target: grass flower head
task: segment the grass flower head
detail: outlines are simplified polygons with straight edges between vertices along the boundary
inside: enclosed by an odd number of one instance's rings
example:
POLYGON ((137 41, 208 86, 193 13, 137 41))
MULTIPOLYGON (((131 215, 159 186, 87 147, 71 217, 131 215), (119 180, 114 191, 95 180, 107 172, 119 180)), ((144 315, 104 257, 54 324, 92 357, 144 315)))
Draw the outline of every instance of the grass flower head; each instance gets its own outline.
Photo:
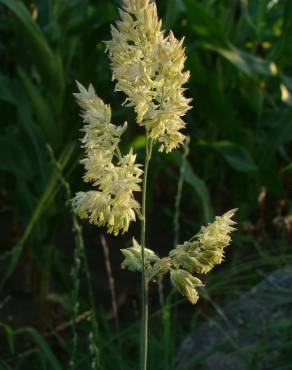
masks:
POLYGON ((112 40, 106 42, 110 57, 114 80, 116 80, 116 90, 124 92, 127 96, 125 104, 134 108, 137 115, 137 123, 145 127, 151 138, 160 144, 160 151, 169 152, 182 144, 185 138, 181 131, 186 125, 182 118, 190 108, 191 99, 186 98, 184 94, 185 90, 184 85, 189 79, 189 72, 184 71, 185 53, 183 46, 183 40, 179 41, 175 38, 172 32, 166 37, 161 29, 161 22, 158 17, 155 3, 148 0, 124 0, 124 9, 119 11, 121 19, 112 28, 112 40))
POLYGON ((86 192, 78 192, 73 200, 73 205, 81 218, 88 218, 90 222, 100 226, 106 226, 109 232, 116 235, 127 231, 131 222, 136 220, 136 214, 139 213, 140 205, 134 198, 133 193, 141 190, 140 186, 142 171, 140 165, 136 164, 136 157, 131 150, 127 155, 122 156, 118 147, 122 135, 126 128, 126 123, 122 126, 116 126, 111 123, 111 111, 110 106, 104 104, 102 100, 96 96, 94 89, 91 84, 87 90, 82 85, 78 83, 79 93, 75 94, 76 99, 82 110, 81 115, 85 123, 83 130, 84 134, 82 141, 86 156, 82 161, 85 169, 84 181, 92 183, 97 189, 86 192))

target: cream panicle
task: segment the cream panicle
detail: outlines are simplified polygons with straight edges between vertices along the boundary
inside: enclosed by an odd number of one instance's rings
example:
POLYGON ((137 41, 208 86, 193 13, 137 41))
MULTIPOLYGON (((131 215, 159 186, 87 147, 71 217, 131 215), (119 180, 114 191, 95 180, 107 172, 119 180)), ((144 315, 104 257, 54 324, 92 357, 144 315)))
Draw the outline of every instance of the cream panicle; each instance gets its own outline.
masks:
MULTIPOLYGON (((116 82, 115 90, 123 92, 127 97, 124 104, 135 109, 137 123, 146 129, 147 143, 151 142, 151 149, 146 145, 145 173, 147 173, 149 158, 153 142, 159 143, 159 151, 169 152, 183 144, 186 138, 182 132, 186 125, 183 118, 190 108, 191 99, 185 97, 185 85, 189 78, 189 72, 184 70, 185 58, 185 51, 183 47, 183 40, 177 40, 171 31, 167 36, 162 30, 155 3, 149 0, 124 0, 119 21, 111 29, 112 40, 105 42, 110 55, 113 78, 116 82)), ((85 192, 78 192, 73 200, 73 205, 80 217, 89 219, 94 224, 107 227, 108 232, 116 235, 127 231, 131 222, 140 214, 140 204, 134 199, 134 193, 141 191, 141 179, 143 172, 132 149, 124 156, 118 147, 128 123, 118 126, 111 124, 111 108, 97 96, 92 85, 87 89, 77 82, 79 92, 74 95, 81 109, 81 115, 85 124, 82 130, 84 134, 81 140, 85 153, 85 158, 81 161, 85 169, 84 181, 92 184, 95 189, 85 192)), ((134 238, 131 247, 121 250, 124 257, 122 267, 132 271, 142 271, 145 284, 162 279, 164 275, 169 274, 172 285, 194 305, 199 298, 197 288, 203 285, 200 279, 194 275, 207 273, 224 260, 225 249, 231 242, 231 233, 235 230, 233 216, 237 210, 233 209, 221 216, 217 216, 213 222, 201 228, 198 234, 188 241, 176 246, 166 257, 161 258, 153 251, 145 247, 145 237, 140 245, 134 238)), ((143 206, 141 221, 145 220, 143 206)), ((146 185, 142 194, 146 194, 146 185)))
POLYGON ((137 115, 137 123, 145 127, 147 132, 152 139, 160 144, 160 151, 170 152, 184 142, 185 136, 181 131, 186 125, 182 118, 190 108, 191 99, 184 97, 185 90, 184 86, 189 78, 189 72, 184 70, 185 58, 185 51, 183 47, 183 40, 178 41, 171 31, 167 37, 161 29, 161 22, 158 17, 155 3, 148 0, 124 0, 123 10, 120 10, 120 19, 112 29, 112 40, 105 42, 110 55, 113 78, 116 82, 116 91, 121 91, 128 95, 124 105, 134 108, 137 115))

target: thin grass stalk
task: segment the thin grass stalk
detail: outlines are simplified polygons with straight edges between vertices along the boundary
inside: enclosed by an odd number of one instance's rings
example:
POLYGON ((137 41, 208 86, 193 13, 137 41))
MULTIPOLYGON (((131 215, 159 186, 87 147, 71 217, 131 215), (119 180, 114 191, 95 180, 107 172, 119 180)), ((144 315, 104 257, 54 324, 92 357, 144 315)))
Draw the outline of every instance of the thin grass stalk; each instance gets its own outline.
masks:
POLYGON ((184 145, 184 151, 182 159, 182 161, 180 169, 180 174, 175 202, 175 206, 174 225, 174 248, 176 247, 179 241, 180 227, 180 208, 181 204, 182 192, 183 185, 185 174, 186 164, 187 158, 189 154, 189 148, 190 138, 191 137, 187 136, 184 145))
MULTIPOLYGON (((182 194, 183 185, 185 176, 186 165, 188 154, 189 156, 189 148, 190 138, 191 137, 187 136, 184 145, 184 149, 180 170, 180 174, 177 188, 177 192, 175 200, 175 208, 174 221, 173 219, 174 225, 174 241, 173 246, 175 249, 178 243, 179 243, 180 233, 180 213, 182 194)), ((174 321, 173 319, 174 333, 178 332, 177 331, 178 315, 178 307, 176 306, 175 305, 173 315, 174 321)), ((174 294, 176 294, 175 292, 174 290, 174 294)))
POLYGON ((147 370, 148 339, 148 317, 149 313, 148 306, 148 285, 145 274, 145 249, 146 227, 146 211, 147 189, 147 184, 149 163, 151 158, 152 153, 153 141, 146 134, 146 148, 144 170, 143 184, 142 195, 142 206, 141 229, 141 240, 142 262, 141 286, 142 290, 142 308, 141 331, 141 370, 147 370))
MULTIPOLYGON (((75 233, 76 231, 75 237, 76 243, 80 248, 80 256, 83 261, 83 266, 87 284, 89 298, 90 308, 90 321, 92 332, 90 332, 88 337, 90 350, 92 356, 92 360, 91 367, 94 370, 99 368, 100 364, 100 353, 98 345, 99 340, 97 319, 96 314, 95 304, 92 286, 91 281, 91 277, 83 239, 82 234, 82 229, 76 217, 74 212, 72 210, 72 215, 74 227, 75 233)), ((71 200, 71 196, 69 199, 71 200)))
POLYGON ((72 350, 70 359, 69 364, 69 369, 76 369, 76 354, 78 343, 77 327, 76 322, 79 310, 79 296, 80 280, 79 275, 80 277, 81 263, 81 245, 80 241, 82 237, 81 230, 78 226, 74 220, 75 216, 73 216, 73 221, 75 236, 74 261, 74 263, 71 274, 73 283, 72 299, 73 309, 71 321, 72 323, 72 330, 73 334, 72 343, 72 350))
POLYGON ((171 332, 171 312, 172 314, 171 307, 171 295, 169 295, 166 300, 165 304, 162 308, 162 315, 163 337, 163 351, 164 369, 170 369, 171 340, 173 336, 171 332))
POLYGON ((159 301, 160 307, 163 307, 164 305, 164 292, 163 288, 164 288, 162 279, 158 279, 157 283, 158 287, 158 291, 159 301))
POLYGON ((112 271, 109 252, 109 248, 105 237, 103 234, 100 237, 101 243, 103 250, 105 259, 105 263, 108 277, 109 285, 111 296, 112 302, 112 306, 116 330, 120 329, 119 328, 118 307, 117 303, 115 287, 115 283, 112 271))
POLYGON ((91 366, 93 370, 98 369, 100 365, 100 352, 99 348, 97 344, 99 341, 98 327, 95 307, 94 298, 91 282, 91 278, 89 270, 88 261, 86 255, 85 249, 83 244, 82 253, 82 255, 84 263, 84 269, 86 277, 87 284, 88 286, 89 298, 91 309, 90 320, 91 326, 93 330, 94 331, 89 334, 89 338, 90 350, 93 357, 91 366))
POLYGON ((74 304, 72 320, 73 340, 73 350, 69 365, 71 370, 75 368, 75 359, 78 340, 76 324, 76 320, 78 313, 79 306, 78 301, 79 283, 78 276, 80 275, 81 265, 81 259, 83 259, 83 263, 88 289, 90 305, 90 321, 93 332, 89 334, 89 339, 90 349, 94 357, 92 361, 92 369, 96 369, 100 364, 100 354, 98 346, 98 329, 93 292, 91 284, 91 278, 83 240, 82 229, 74 212, 71 206, 72 195, 69 183, 66 181, 62 173, 62 167, 55 157, 53 150, 49 145, 47 145, 48 151, 54 166, 56 167, 60 181, 65 191, 66 198, 70 207, 72 215, 73 226, 75 233, 75 245, 76 247, 74 253, 75 268, 73 271, 73 280, 75 284, 73 294, 74 300, 74 304))
MULTIPOLYGON (((74 370, 76 367, 76 354, 78 343, 78 339, 76 323, 76 319, 78 315, 79 307, 79 303, 78 299, 79 293, 80 282, 79 278, 81 265, 81 247, 82 233, 75 215, 72 211, 72 219, 74 228, 75 236, 74 263, 71 273, 73 284, 73 288, 71 297, 73 308, 71 320, 73 338, 72 336, 72 349, 70 358, 69 363, 69 369, 74 370)), ((48 151, 52 162, 56 169, 61 183, 64 188, 65 192, 65 197, 68 205, 71 198, 71 191, 70 187, 68 183, 64 178, 62 174, 62 170, 60 165, 55 156, 53 150, 51 146, 47 145, 48 151)))
MULTIPOLYGON (((10 258, 10 262, 6 263, 6 268, 2 278, 0 282, 0 291, 2 290, 7 281, 13 273, 19 261, 26 243, 31 233, 35 226, 39 221, 46 208, 52 200, 56 193, 56 175, 54 171, 50 177, 45 189, 41 196, 35 209, 26 228, 22 237, 13 248, 4 254, 1 258, 2 259, 10 258)), ((61 169, 65 167, 69 160, 74 150, 75 144, 71 144, 66 146, 60 156, 60 160, 59 164, 61 169)))

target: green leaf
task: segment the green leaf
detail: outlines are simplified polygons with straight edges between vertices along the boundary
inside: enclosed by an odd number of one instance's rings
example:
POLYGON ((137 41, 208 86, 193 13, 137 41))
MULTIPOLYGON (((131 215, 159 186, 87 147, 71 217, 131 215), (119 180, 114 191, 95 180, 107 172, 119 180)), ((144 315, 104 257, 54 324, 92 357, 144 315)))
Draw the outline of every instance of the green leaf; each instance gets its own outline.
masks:
POLYGON ((283 18, 283 31, 285 38, 291 37, 292 27, 292 4, 290 0, 286 0, 284 5, 283 18))
POLYGON ((145 148, 146 144, 146 136, 144 135, 138 135, 140 136, 135 137, 133 141, 132 142, 131 146, 135 151, 140 150, 145 148))
POLYGON ((221 154, 231 167, 238 171, 243 172, 248 172, 257 171, 257 166, 247 150, 242 146, 236 143, 227 141, 220 141, 208 144, 221 154))
POLYGON ((190 30, 197 36, 200 41, 199 46, 204 49, 213 50, 226 59, 241 71, 250 76, 257 76, 258 74, 266 76, 274 76, 277 72, 275 66, 273 63, 252 55, 234 46, 228 39, 223 27, 208 9, 208 7, 198 3, 197 1, 191 0, 183 0, 186 8, 186 14, 190 24, 190 30))
POLYGON ((205 48, 216 52, 226 59, 238 69, 246 74, 250 76, 256 76, 260 75, 267 76, 272 76, 276 74, 276 68, 274 64, 252 55, 248 53, 237 48, 231 44, 229 44, 229 48, 219 48, 213 45, 208 44, 204 44, 205 48))
POLYGON ((10 325, 0 322, 0 326, 2 326, 4 330, 9 347, 11 354, 14 354, 15 352, 15 347, 14 332, 10 325))
POLYGON ((9 365, 0 359, 1 370, 13 370, 9 365))
POLYGON ((242 14, 243 18, 245 19, 247 23, 252 29, 256 31, 256 25, 254 20, 251 14, 250 13, 249 8, 249 4, 248 0, 241 0, 241 4, 242 14))
POLYGON ((47 139, 51 146, 56 147, 57 141, 60 136, 57 131, 57 126, 55 121, 53 117, 53 113, 45 100, 42 96, 37 88, 30 79, 24 71, 18 66, 18 74, 25 88, 35 113, 37 120, 43 131, 47 139))
POLYGON ((198 109, 204 116, 204 120, 211 123, 216 131, 219 129, 227 140, 238 141, 244 135, 244 131, 241 127, 235 115, 235 111, 230 99, 226 93, 220 89, 218 78, 213 72, 206 71, 206 82, 199 86, 199 96, 198 109))
POLYGON ((19 93, 18 88, 18 83, 14 80, 10 79, 6 76, 2 75, 0 75, 0 100, 2 100, 11 104, 18 105, 19 101, 18 97, 19 93))
POLYGON ((50 369, 55 370, 62 370, 62 367, 60 363, 50 348, 48 344, 45 340, 38 332, 38 331, 33 328, 25 328, 17 331, 17 335, 18 334, 25 332, 29 334, 40 349, 47 359, 49 364, 50 364, 50 369))
POLYGON ((210 12, 207 7, 195 0, 184 0, 184 4, 186 9, 186 15, 190 24, 190 29, 198 36, 201 41, 209 41, 213 44, 219 47, 223 47, 227 46, 227 38, 223 26, 218 21, 210 12))
POLYGON ((281 171, 281 173, 292 172, 292 161, 291 163, 284 167, 281 171))
MULTIPOLYGON (((29 236, 35 225, 39 220, 46 208, 54 197, 58 186, 59 174, 55 168, 52 172, 46 187, 41 197, 40 198, 38 203, 31 218, 29 223, 26 228, 23 236, 21 239, 20 244, 24 244, 29 236)), ((68 162, 71 157, 75 147, 75 143, 74 143, 67 146, 62 153, 58 161, 60 164, 62 170, 64 169, 68 162)))
MULTIPOLYGON (((12 250, 11 252, 6 255, 11 258, 7 265, 7 266, 0 283, 0 292, 6 282, 14 271, 20 258, 25 244, 35 226, 39 221, 43 213, 47 209, 54 198, 58 187, 59 173, 57 169, 54 169, 52 172, 47 184, 38 202, 30 219, 22 237, 12 250)), ((65 147, 58 161, 60 163, 61 169, 64 169, 68 162, 71 157, 75 147, 75 142, 65 147)))
POLYGON ((279 112, 277 117, 275 117, 274 122, 274 126, 269 133, 267 138, 267 142, 274 150, 278 149, 283 145, 287 143, 292 140, 292 110, 291 108, 288 110, 284 110, 281 112, 279 112))
POLYGON ((22 245, 18 243, 7 253, 3 256, 3 259, 9 258, 9 260, 6 264, 5 267, 5 271, 2 271, 1 274, 0 287, 0 291, 2 290, 6 282, 14 271, 16 267, 21 256, 22 250, 22 245))
POLYGON ((47 88, 53 90, 53 98, 52 102, 56 115, 60 115, 63 104, 65 85, 63 66, 60 56, 53 53, 42 31, 36 22, 33 20, 31 15, 25 5, 21 2, 14 0, 0 0, 0 4, 4 5, 15 15, 19 30, 23 36, 33 61, 36 65, 42 77, 47 84, 47 88))
MULTIPOLYGON (((29 144, 28 146, 25 140, 26 146, 23 147, 23 143, 17 138, 7 138, 11 141, 17 139, 17 145, 21 147, 16 149, 17 157, 17 166, 13 166, 13 168, 18 168, 17 172, 21 174, 26 167, 23 167, 23 158, 19 155, 21 150, 26 152, 30 163, 33 159, 37 165, 31 166, 28 172, 26 172, 24 177, 27 178, 27 174, 32 172, 34 170, 40 180, 41 186, 46 178, 47 178, 48 168, 46 161, 46 155, 44 135, 42 133, 42 129, 35 124, 32 115, 31 105, 26 97, 23 86, 18 80, 9 78, 6 76, 0 75, 0 100, 14 105, 18 112, 18 122, 20 127, 24 132, 27 137, 29 144)), ((10 157, 7 162, 11 161, 10 157)), ((7 159, 7 155, 3 157, 7 159)))
POLYGON ((179 17, 184 11, 185 9, 183 2, 183 0, 169 0, 167 3, 167 7, 165 15, 163 18, 163 22, 165 29, 169 29, 172 28, 179 17))
POLYGON ((0 138, 0 154, 1 158, 5 159, 0 162, 0 170, 8 171, 12 173, 19 178, 28 179, 32 178, 32 171, 31 164, 26 152, 26 149, 16 136, 9 136, 0 138))
POLYGON ((202 206, 204 217, 205 222, 207 223, 211 221, 213 217, 213 211, 210 200, 208 189, 204 181, 197 176, 194 172, 189 162, 190 161, 186 161, 185 174, 185 181, 194 188, 194 189, 199 197, 202 206))
POLYGON ((32 56, 34 60, 41 72, 46 78, 47 81, 54 79, 55 73, 54 56, 41 30, 37 24, 32 18, 31 15, 23 3, 15 0, 0 0, 0 4, 5 5, 15 16, 17 20, 23 35, 26 40, 32 56))
POLYGON ((265 142, 262 142, 258 149, 257 154, 260 180, 262 185, 266 186, 269 192, 278 197, 283 196, 284 192, 283 184, 279 175, 279 171, 278 167, 276 151, 269 145, 265 142))

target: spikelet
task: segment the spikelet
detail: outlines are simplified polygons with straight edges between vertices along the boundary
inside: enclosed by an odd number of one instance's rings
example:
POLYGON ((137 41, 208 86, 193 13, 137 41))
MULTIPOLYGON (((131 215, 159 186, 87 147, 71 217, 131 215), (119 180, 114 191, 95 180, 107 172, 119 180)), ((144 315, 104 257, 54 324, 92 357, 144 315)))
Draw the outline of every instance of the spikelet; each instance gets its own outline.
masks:
POLYGON ((169 152, 183 143, 185 137, 180 131, 186 125, 182 118, 190 108, 191 99, 187 99, 184 95, 184 84, 189 80, 189 72, 184 72, 185 54, 182 41, 176 40, 172 32, 166 37, 161 29, 161 22, 158 17, 155 3, 148 0, 124 0, 123 6, 124 10, 120 10, 120 20, 116 23, 116 27, 112 26, 112 40, 105 42, 110 56, 114 80, 116 80, 116 91, 123 91, 127 96, 126 105, 134 108, 137 115, 137 123, 145 127, 150 137, 160 143, 160 151, 169 152))
POLYGON ((151 266, 146 269, 146 279, 149 283, 151 281, 155 282, 158 280, 162 279, 164 275, 166 275, 170 270, 171 266, 171 262, 170 258, 166 257, 164 258, 160 258, 151 266))
POLYGON ((83 147, 87 154, 95 154, 100 151, 100 155, 111 158, 120 141, 121 136, 127 128, 127 122, 122 126, 116 126, 110 123, 111 121, 111 109, 109 105, 104 104, 102 100, 98 98, 92 85, 90 83, 88 90, 78 82, 77 83, 79 93, 73 94, 81 109, 81 116, 86 124, 83 128, 84 136, 82 140, 83 147))
POLYGON ((231 219, 237 210, 238 209, 232 209, 221 216, 217 216, 214 222, 202 227, 200 231, 196 237, 200 245, 203 250, 211 250, 218 249, 222 250, 229 245, 231 241, 231 237, 230 235, 232 231, 236 230, 233 226, 237 223, 231 219))
MULTIPOLYGON (((170 270, 171 264, 170 258, 159 258, 151 249, 145 248, 144 251, 145 275, 147 282, 156 281, 164 276, 170 270)), ((123 269, 127 269, 130 271, 142 271, 142 252, 141 245, 133 237, 133 243, 131 247, 123 249, 121 249, 124 259, 121 265, 123 269)))
POLYGON ((87 218, 90 222, 100 226, 106 226, 109 233, 119 234, 127 231, 131 222, 136 220, 136 215, 139 211, 140 207, 139 203, 134 199, 133 193, 141 190, 140 186, 142 171, 140 165, 136 164, 136 157, 131 150, 127 155, 121 156, 118 147, 121 137, 126 128, 126 123, 122 126, 116 126, 111 123, 111 111, 110 106, 104 104, 102 100, 97 97, 92 84, 87 90, 78 82, 79 93, 74 94, 78 103, 81 108, 81 112, 85 125, 83 129, 84 135, 81 141, 86 154, 86 156, 81 162, 84 166, 85 170, 84 181, 91 183, 98 189, 86 192, 78 192, 73 200, 73 206, 81 218, 87 218), (117 163, 113 164, 114 156, 117 163))
POLYGON ((176 269, 178 270, 172 270, 170 274, 170 278, 173 286, 184 296, 193 304, 197 303, 199 297, 198 293, 196 289, 198 287, 203 286, 203 283, 197 278, 193 276, 188 272, 184 270, 180 269, 176 269))
MULTIPOLYGON (((124 255, 124 259, 122 263, 122 267, 123 269, 127 269, 130 271, 141 271, 142 269, 142 259, 141 246, 133 237, 133 246, 125 249, 121 249, 122 254, 124 255)), ((144 249, 145 259, 145 266, 146 270, 150 267, 151 267, 153 263, 158 262, 159 258, 153 251, 147 248, 144 249)))
POLYGON ((204 274, 208 273, 216 265, 222 263, 224 256, 224 249, 231 243, 231 232, 236 229, 232 226, 236 223, 231 219, 234 215, 237 209, 233 209, 221 216, 217 216, 214 222, 202 227, 198 234, 193 238, 182 245, 178 245, 175 249, 170 252, 170 256, 172 259, 174 264, 177 268, 182 267, 192 273, 194 272, 204 274))

